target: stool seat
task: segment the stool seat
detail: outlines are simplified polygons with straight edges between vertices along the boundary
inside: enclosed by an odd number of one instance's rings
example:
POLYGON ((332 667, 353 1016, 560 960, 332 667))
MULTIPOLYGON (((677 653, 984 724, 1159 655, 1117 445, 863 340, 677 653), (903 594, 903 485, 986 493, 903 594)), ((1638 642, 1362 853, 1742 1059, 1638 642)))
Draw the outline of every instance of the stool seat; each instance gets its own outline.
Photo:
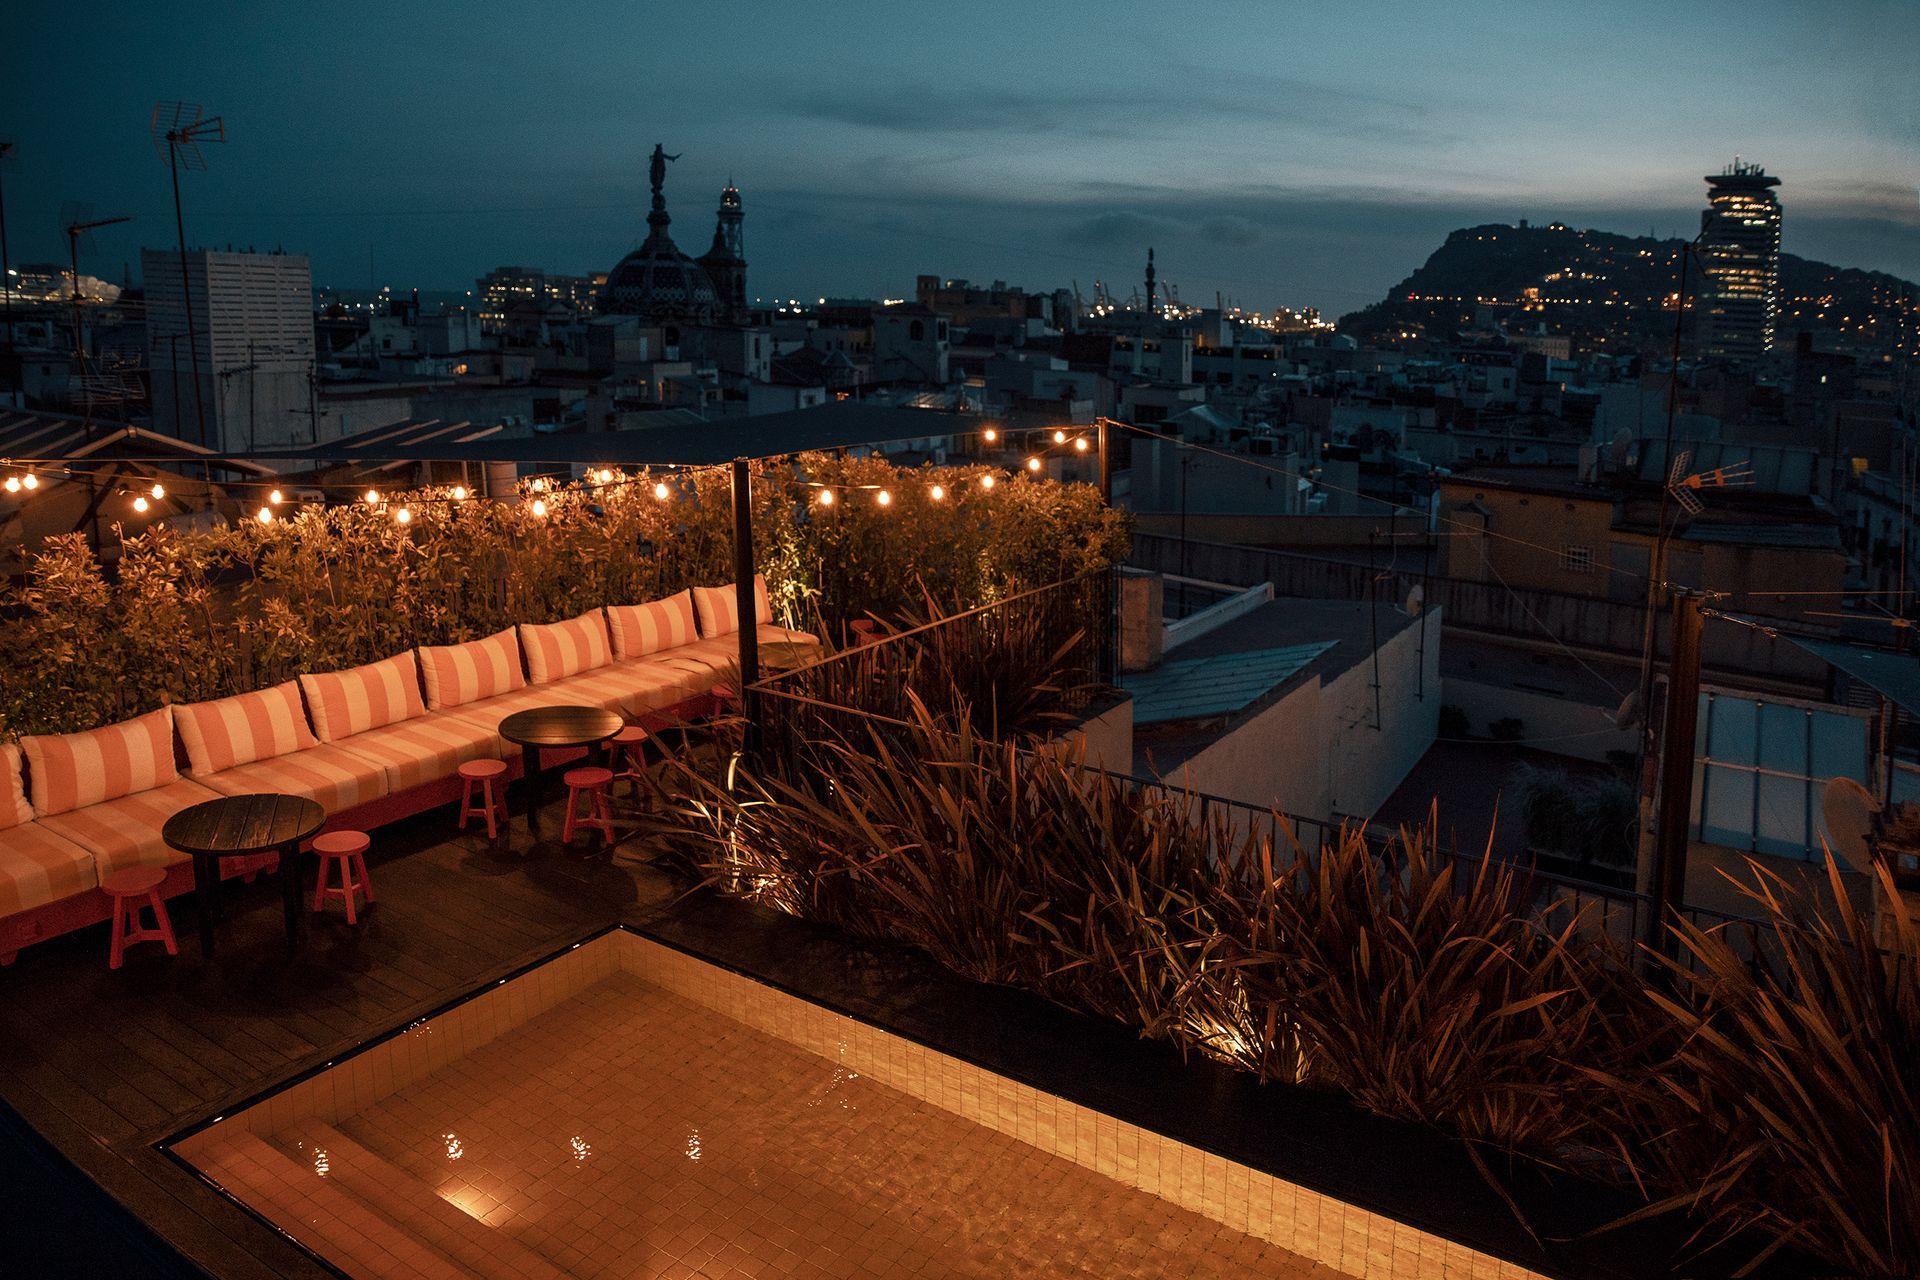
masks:
POLYGON ((462 763, 458 769, 458 775, 465 779, 483 780, 498 777, 507 771, 507 765, 503 761, 496 759, 478 759, 462 763))
POLYGON ((609 741, 616 746, 631 746, 646 741, 649 736, 645 728, 639 725, 629 724, 613 736, 609 741))
POLYGON ((499 826, 504 825, 507 819, 505 780, 507 765, 499 759, 477 759, 462 763, 456 772, 462 780, 462 793, 457 827, 464 831, 469 817, 480 816, 486 820, 488 839, 497 839, 499 826), (476 804, 476 791, 480 800, 476 804), (500 785, 496 792, 496 780, 500 785))
POLYGON ((568 791, 566 818, 563 829, 563 843, 571 844, 576 830, 584 826, 597 827, 609 845, 615 838, 608 793, 614 777, 612 769, 598 766, 573 768, 562 775, 568 791), (583 798, 587 802, 588 813, 579 813, 579 803, 583 798))
POLYGON ((612 780, 613 774, 610 769, 598 766, 587 766, 568 770, 563 776, 563 780, 569 788, 587 788, 608 785, 612 780))
POLYGON ((114 897, 127 897, 143 895, 158 887, 166 878, 166 869, 156 866, 138 866, 112 872, 99 882, 103 891, 114 897))
POLYGON ((170 955, 177 955, 177 945, 159 888, 166 878, 166 869, 155 866, 138 866, 116 871, 102 878, 101 887, 112 899, 113 914, 110 936, 110 968, 116 970, 121 967, 126 946, 143 941, 161 941, 170 955), (140 916, 143 907, 152 908, 155 924, 151 927, 143 927, 140 916))
POLYGON ((363 856, 370 846, 370 839, 366 832, 355 830, 337 830, 316 835, 311 847, 318 856, 319 868, 313 904, 314 912, 323 911, 327 897, 336 896, 343 898, 347 923, 357 924, 356 895, 363 896, 366 903, 374 903, 375 897, 363 856), (338 866, 340 888, 329 888, 330 870, 338 866))

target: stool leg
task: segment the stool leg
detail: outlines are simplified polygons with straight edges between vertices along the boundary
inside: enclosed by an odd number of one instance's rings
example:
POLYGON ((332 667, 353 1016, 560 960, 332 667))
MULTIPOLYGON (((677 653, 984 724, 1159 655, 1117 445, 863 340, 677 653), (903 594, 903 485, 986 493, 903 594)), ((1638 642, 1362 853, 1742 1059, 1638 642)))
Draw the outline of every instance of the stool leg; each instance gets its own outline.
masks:
POLYGON ((493 779, 491 777, 481 780, 482 798, 486 808, 485 813, 488 836, 490 840, 497 839, 496 810, 504 808, 496 798, 493 783, 493 779))
POLYGON ((466 778, 464 782, 457 828, 464 831, 469 817, 473 811, 472 801, 476 779, 466 778))
POLYGON ((319 857, 319 868, 313 905, 313 912, 321 912, 324 908, 324 901, 327 889, 328 871, 332 859, 324 854, 319 857))
POLYGON ((149 904, 154 913, 157 929, 169 955, 177 955, 178 951, 169 916, 159 891, 155 889, 148 894, 149 904))
POLYGON ((365 902, 371 905, 375 900, 374 890, 366 866, 363 854, 355 854, 353 860, 358 876, 359 885, 364 895, 365 902))
POLYGON ((596 790, 594 797, 596 816, 607 844, 611 844, 614 837, 614 831, 611 814, 610 801, 611 783, 608 787, 596 790))
POLYGON ((569 788, 567 799, 567 805, 562 836, 564 844, 571 844, 575 835, 577 803, 579 793, 577 789, 569 788))
POLYGON ((347 923, 351 925, 357 924, 355 899, 356 895, 349 858, 342 857, 337 859, 339 863, 339 869, 347 923))
POLYGON ((114 911, 110 941, 110 969, 118 971, 122 966, 128 920, 128 899, 115 896, 114 901, 114 911))

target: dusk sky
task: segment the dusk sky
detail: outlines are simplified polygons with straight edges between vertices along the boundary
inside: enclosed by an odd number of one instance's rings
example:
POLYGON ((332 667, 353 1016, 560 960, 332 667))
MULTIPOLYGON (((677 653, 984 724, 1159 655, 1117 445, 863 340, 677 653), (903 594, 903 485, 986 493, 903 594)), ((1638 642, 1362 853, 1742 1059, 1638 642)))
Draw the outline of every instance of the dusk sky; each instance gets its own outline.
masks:
POLYGON ((677 242, 696 256, 710 241, 717 190, 730 175, 744 191, 750 293, 763 297, 910 296, 916 272, 1054 286, 1132 288, 1149 243, 1184 301, 1351 309, 1378 298, 1457 226, 1527 217, 1631 233, 1694 234, 1708 174, 1740 154, 1782 176, 1786 252, 1920 278, 1920 92, 1913 75, 1920 2, 1819 3, 1129 4, 810 4, 390 6, 30 3, 10 8, 0 136, 17 144, 4 175, 13 261, 65 259, 59 213, 72 200, 137 221, 101 232, 84 270, 116 281, 142 247, 174 244, 167 172, 146 136, 153 102, 188 98, 226 117, 230 140, 184 181, 190 240, 311 253, 316 286, 460 289, 505 262, 580 273, 607 269, 645 234, 646 156, 656 139, 680 154, 666 186, 677 242))

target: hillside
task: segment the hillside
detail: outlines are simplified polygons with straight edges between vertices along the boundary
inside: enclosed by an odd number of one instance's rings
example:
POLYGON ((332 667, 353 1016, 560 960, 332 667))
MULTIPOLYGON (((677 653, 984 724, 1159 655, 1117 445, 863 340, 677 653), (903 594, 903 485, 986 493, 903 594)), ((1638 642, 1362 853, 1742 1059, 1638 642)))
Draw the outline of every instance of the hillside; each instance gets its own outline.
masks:
MULTIPOLYGON (((1545 323, 1548 332, 1572 335, 1577 350, 1659 351, 1670 342, 1678 256, 1684 242, 1574 229, 1556 223, 1541 227, 1494 224, 1455 230, 1418 270, 1394 287, 1382 301, 1340 319, 1340 329, 1363 339, 1426 338, 1451 342, 1464 330, 1545 323)), ((1901 351, 1920 356, 1920 286, 1884 273, 1845 268, 1782 254, 1782 341, 1804 328, 1820 334, 1822 343, 1866 354, 1901 351)), ((1697 262, 1689 267, 1689 303, 1701 285, 1697 262)))

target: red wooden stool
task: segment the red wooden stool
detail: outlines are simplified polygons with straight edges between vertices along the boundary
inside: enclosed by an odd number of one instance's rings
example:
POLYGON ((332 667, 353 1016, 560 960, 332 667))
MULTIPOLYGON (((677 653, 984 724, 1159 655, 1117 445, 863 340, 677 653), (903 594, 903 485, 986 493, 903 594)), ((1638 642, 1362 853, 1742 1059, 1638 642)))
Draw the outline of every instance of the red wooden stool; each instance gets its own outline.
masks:
POLYGON ((490 840, 497 837, 496 815, 501 826, 508 822, 504 781, 507 765, 496 758, 465 762, 459 767, 458 774, 463 780, 463 790, 458 825, 464 831, 470 816, 484 816, 490 840), (482 803, 479 807, 473 803, 476 789, 480 792, 482 803), (495 779, 502 780, 502 785, 496 793, 495 779))
POLYGON ((342 830, 324 833, 314 838, 311 848, 321 861, 313 905, 314 912, 321 912, 329 895, 344 899, 346 919, 349 924, 356 924, 355 892, 363 893, 366 904, 373 904, 375 897, 363 856, 370 845, 369 837, 362 831, 342 830), (329 888, 330 868, 338 865, 340 888, 329 888))
POLYGON ((627 725, 609 740, 611 760, 618 778, 628 781, 630 798, 637 799, 641 794, 642 783, 645 779, 643 745, 648 739, 648 732, 639 725, 627 725))
POLYGON ((566 817, 563 832, 563 843, 571 844, 577 829, 581 827, 598 827, 609 844, 615 839, 609 801, 609 789, 614 776, 611 770, 603 767, 591 766, 568 770, 562 777, 568 789, 566 817), (588 801, 589 811, 584 816, 579 813, 579 802, 583 797, 588 801))
POLYGON ((158 890, 166 877, 165 869, 155 866, 140 866, 113 872, 102 879, 99 886, 114 900, 110 947, 110 969, 122 968, 124 950, 129 945, 144 941, 156 940, 163 942, 169 955, 178 955, 177 946, 166 908, 158 890), (143 905, 152 907, 156 924, 150 928, 140 925, 140 912, 143 905))

